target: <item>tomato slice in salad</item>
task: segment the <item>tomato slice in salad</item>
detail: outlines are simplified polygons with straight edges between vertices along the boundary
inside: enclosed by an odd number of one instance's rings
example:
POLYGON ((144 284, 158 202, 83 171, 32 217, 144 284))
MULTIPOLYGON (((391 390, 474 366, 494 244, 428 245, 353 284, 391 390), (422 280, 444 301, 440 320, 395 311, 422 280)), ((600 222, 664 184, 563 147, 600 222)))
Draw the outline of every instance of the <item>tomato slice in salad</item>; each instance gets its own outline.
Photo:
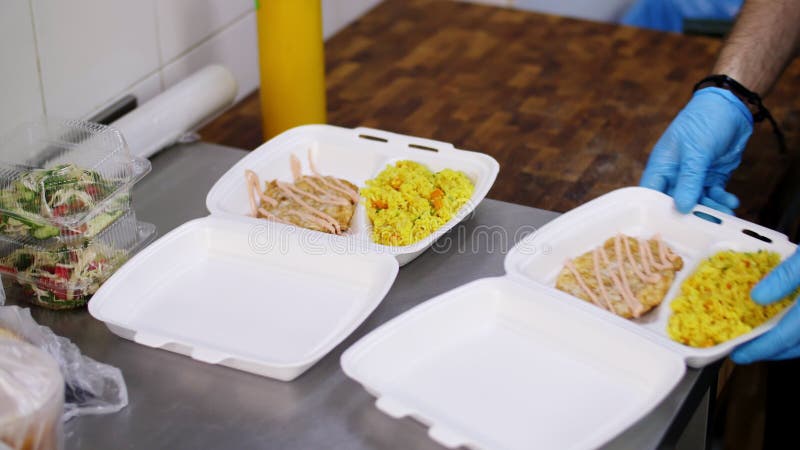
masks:
POLYGON ((52 293, 57 299, 64 300, 68 299, 68 288, 61 282, 57 280, 52 279, 45 277, 40 277, 37 281, 37 288, 48 291, 52 293))
POLYGON ((98 186, 93 184, 85 187, 85 192, 91 196, 91 197, 96 199, 100 193, 100 190, 98 186))
POLYGON ((90 270, 97 270, 103 266, 107 261, 105 258, 101 258, 96 260, 89 263, 88 268, 90 270))
POLYGON ((57 217, 61 217, 67 215, 69 208, 67 205, 60 205, 53 208, 53 216, 57 217))
POLYGON ((72 271, 72 269, 68 267, 61 265, 56 265, 54 272, 55 275, 60 278, 65 279, 69 279, 72 271))

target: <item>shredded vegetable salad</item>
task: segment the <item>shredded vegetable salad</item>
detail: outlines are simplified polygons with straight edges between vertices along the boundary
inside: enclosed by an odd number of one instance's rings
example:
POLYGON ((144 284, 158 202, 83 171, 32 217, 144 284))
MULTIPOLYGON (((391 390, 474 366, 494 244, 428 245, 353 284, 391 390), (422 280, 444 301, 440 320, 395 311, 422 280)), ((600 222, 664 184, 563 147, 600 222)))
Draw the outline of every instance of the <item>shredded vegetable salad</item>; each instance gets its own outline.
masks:
POLYGON ((28 236, 42 240, 57 236, 82 235, 88 232, 96 232, 112 222, 124 212, 127 196, 118 200, 119 205, 113 205, 93 223, 84 223, 79 227, 74 228, 58 225, 60 218, 88 211, 108 196, 113 193, 118 183, 103 177, 95 171, 80 168, 73 164, 62 164, 49 169, 36 169, 25 172, 4 189, 0 190, 0 233, 13 236, 28 236))
POLYGON ((23 287, 36 303, 52 309, 61 309, 72 308, 84 305, 100 286, 126 259, 126 253, 103 244, 86 242, 81 246, 68 248, 64 247, 49 252, 26 249, 19 249, 0 260, 0 271, 15 275, 18 283, 23 287))

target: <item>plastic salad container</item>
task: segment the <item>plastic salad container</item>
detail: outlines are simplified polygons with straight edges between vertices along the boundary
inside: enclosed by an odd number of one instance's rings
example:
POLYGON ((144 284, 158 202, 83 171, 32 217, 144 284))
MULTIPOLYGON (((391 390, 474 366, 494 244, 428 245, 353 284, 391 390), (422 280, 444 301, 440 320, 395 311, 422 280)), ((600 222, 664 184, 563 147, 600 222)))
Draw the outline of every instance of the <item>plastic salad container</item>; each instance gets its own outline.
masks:
POLYGON ((72 239, 69 243, 39 245, 32 239, 21 241, 0 235, 0 272, 5 277, 15 280, 23 289, 27 301, 51 309, 65 309, 83 306, 105 280, 133 254, 155 237, 155 226, 148 223, 138 222, 133 211, 129 209, 124 215, 93 238, 72 239))
POLYGON ((43 241, 59 237, 92 236, 110 224, 130 207, 130 188, 152 168, 148 160, 132 157, 121 133, 113 128, 94 123, 72 120, 42 119, 22 125, 0 139, 0 234, 18 239, 29 238, 43 241))
POLYGON ((0 449, 55 450, 63 447, 62 420, 64 405, 64 381, 57 362, 47 353, 25 342, 12 338, 0 337, 0 449))

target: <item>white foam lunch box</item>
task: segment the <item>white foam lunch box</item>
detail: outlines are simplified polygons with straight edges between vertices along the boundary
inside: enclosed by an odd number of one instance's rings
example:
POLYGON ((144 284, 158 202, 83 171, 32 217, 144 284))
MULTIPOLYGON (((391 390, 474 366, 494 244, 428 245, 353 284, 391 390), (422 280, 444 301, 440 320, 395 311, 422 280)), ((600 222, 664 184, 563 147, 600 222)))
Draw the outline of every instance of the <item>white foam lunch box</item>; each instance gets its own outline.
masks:
POLYGON ((787 258, 796 248, 783 234, 698 205, 694 214, 682 215, 674 209, 671 197, 645 188, 624 188, 604 195, 553 220, 515 246, 505 260, 506 276, 478 280, 440 295, 416 307, 376 329, 346 350, 340 361, 344 371, 377 398, 376 407, 394 417, 409 416, 429 426, 429 436, 444 446, 495 449, 524 449, 537 448, 586 449, 601 446, 652 410, 674 387, 685 373, 686 366, 702 367, 727 355, 733 347, 770 329, 780 317, 776 317, 746 335, 709 348, 692 348, 670 340, 666 332, 670 301, 678 294, 681 283, 705 258, 721 250, 753 251, 766 248, 787 258), (685 261, 662 305, 637 320, 627 320, 554 288, 555 280, 565 260, 591 250, 617 233, 649 238, 658 233, 685 261))
POLYGON ((291 182, 290 158, 293 154, 301 161, 305 173, 309 173, 308 157, 312 157, 320 173, 345 179, 362 188, 366 181, 376 176, 387 166, 401 160, 412 160, 423 164, 435 172, 447 168, 464 172, 475 186, 472 197, 449 222, 424 239, 408 246, 386 246, 373 243, 371 237, 371 225, 362 203, 358 205, 349 230, 344 236, 351 244, 395 255, 402 266, 415 258, 427 249, 441 236, 469 215, 485 197, 495 180, 499 169, 497 161, 487 154, 456 149, 452 144, 366 128, 351 129, 327 125, 306 125, 291 129, 270 140, 248 154, 223 175, 208 193, 206 204, 211 214, 238 217, 249 217, 250 211, 244 174, 247 169, 254 171, 262 181, 276 179, 291 182))
POLYGON ((336 346, 363 322, 382 300, 393 283, 398 271, 397 261, 390 255, 365 252, 351 252, 330 236, 298 230, 287 232, 286 226, 274 223, 261 225, 231 218, 210 216, 188 222, 176 228, 136 255, 104 283, 90 301, 88 310, 92 316, 104 322, 113 333, 143 345, 183 354, 202 362, 221 365, 286 381, 296 378, 336 346))

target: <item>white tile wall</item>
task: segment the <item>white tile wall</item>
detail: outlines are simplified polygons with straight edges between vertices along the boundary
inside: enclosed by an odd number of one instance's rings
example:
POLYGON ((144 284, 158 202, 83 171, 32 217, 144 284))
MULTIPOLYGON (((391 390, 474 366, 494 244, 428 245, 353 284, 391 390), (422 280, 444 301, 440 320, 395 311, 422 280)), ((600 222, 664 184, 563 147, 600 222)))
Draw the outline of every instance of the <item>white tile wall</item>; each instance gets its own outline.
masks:
POLYGON ((254 9, 254 0, 157 0, 157 19, 162 61, 168 63, 210 36, 254 9))
POLYGON ((68 1, 32 0, 33 9, 45 103, 48 115, 67 117, 82 116, 159 69, 158 45, 156 37, 155 0, 72 0, 68 1))
POLYGON ((323 37, 327 39, 348 25, 381 2, 381 0, 322 0, 323 28, 323 37))
MULTIPOLYGON (((0 6, 0 133, 43 114, 64 117, 90 117, 126 94, 132 93, 143 103, 195 71, 209 64, 222 64, 232 70, 239 84, 238 99, 250 94, 259 84, 254 0, 1 0, 0 6)), ((382 0, 320 0, 323 8, 323 31, 326 39, 378 4, 382 0)))
POLYGON ((207 40, 183 56, 165 66, 162 70, 165 88, 171 86, 206 65, 214 63, 221 64, 232 71, 238 82, 238 89, 237 101, 253 91, 258 87, 259 81, 257 35, 255 13, 251 12, 212 38, 207 40))
POLYGON ((617 21, 635 0, 465 0, 471 2, 497 5, 552 14, 600 21, 617 21))
POLYGON ((100 105, 96 108, 83 115, 83 117, 89 117, 93 116, 126 95, 130 94, 136 97, 139 104, 142 104, 146 99, 150 99, 163 91, 161 76, 160 72, 155 72, 134 84, 109 100, 100 105))
MULTIPOLYGON (((247 13, 253 3, 249 2, 247 6, 239 4, 240 10, 244 10, 246 15, 236 21, 173 61, 167 61, 162 72, 165 87, 169 87, 207 64, 216 63, 224 65, 233 72, 239 85, 237 101, 257 89, 259 82, 257 42, 257 31, 253 12, 247 13)), ((328 38, 378 4, 381 0, 322 0, 323 24, 323 36, 328 38)), ((162 56, 168 55, 172 45, 173 37, 160 32, 160 39, 162 47, 162 56)), ((175 3, 183 3, 196 0, 158 0, 162 3, 168 3, 173 7, 175 3)), ((162 14, 159 12, 159 30, 164 28, 162 14)), ((211 0, 203 0, 204 3, 217 3, 211 0)), ((235 0, 236 5, 241 0, 235 0)), ((189 45, 186 40, 183 45, 189 45)), ((205 30, 212 33, 214 30, 205 30)), ((158 7, 163 11, 163 6, 158 7)))
POLYGON ((36 62, 36 52, 29 4, 27 0, 4 0, 0 7, 0 133, 5 133, 19 123, 33 119, 43 114, 43 104, 36 62))

